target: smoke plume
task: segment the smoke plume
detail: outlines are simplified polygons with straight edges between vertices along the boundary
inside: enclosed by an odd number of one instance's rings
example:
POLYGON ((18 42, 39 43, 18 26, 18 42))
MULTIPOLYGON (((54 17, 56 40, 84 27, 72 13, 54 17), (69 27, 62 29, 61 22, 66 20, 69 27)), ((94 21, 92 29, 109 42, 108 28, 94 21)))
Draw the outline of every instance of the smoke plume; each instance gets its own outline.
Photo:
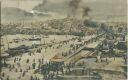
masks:
POLYGON ((82 13, 82 18, 84 18, 90 14, 88 13, 92 10, 88 7, 84 5, 86 4, 82 5, 82 0, 71 0, 69 3, 70 13, 68 15, 70 18, 71 14, 74 18, 76 16, 76 12, 77 13, 82 13), (80 11, 78 12, 79 9, 83 10, 81 11, 83 12, 80 11))
POLYGON ((88 7, 84 7, 82 8, 83 10, 83 15, 82 16, 83 18, 89 15, 89 12, 92 10, 88 7))
POLYGON ((43 0, 43 1, 42 5, 46 5, 47 4, 47 0, 43 0))
POLYGON ((79 8, 79 3, 82 1, 80 0, 71 0, 69 3, 69 8, 71 9, 71 13, 74 17, 76 13, 78 8, 79 8))

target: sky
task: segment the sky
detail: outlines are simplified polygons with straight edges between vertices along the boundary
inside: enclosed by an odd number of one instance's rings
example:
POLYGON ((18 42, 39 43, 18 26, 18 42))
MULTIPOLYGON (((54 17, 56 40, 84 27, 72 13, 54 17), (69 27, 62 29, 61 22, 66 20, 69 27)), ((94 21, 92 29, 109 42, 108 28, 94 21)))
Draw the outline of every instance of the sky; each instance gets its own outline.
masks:
MULTIPOLYGON (((35 6, 42 2, 42 0, 1 0, 2 4, 2 7, 20 7, 21 9, 30 10, 35 6)), ((122 4, 127 2, 127 0, 82 0, 83 2, 88 3, 99 2, 112 3, 116 3, 119 4, 118 3, 122 4)), ((63 3, 65 1, 70 1, 68 0, 48 0, 49 2, 56 3, 63 3)), ((119 5, 117 5, 117 6, 118 6, 119 5)))
MULTIPOLYGON (((90 15, 98 15, 96 16, 101 15, 99 16, 104 15, 102 16, 111 15, 123 15, 123 17, 126 17, 127 7, 126 9, 127 5, 127 0, 82 0, 81 5, 89 6, 92 10, 92 12, 90 12, 90 15)), ((42 3, 43 0, 1 0, 2 4, 2 7, 17 7, 24 10, 29 11, 30 11, 36 6, 41 3, 42 3)), ((50 7, 51 9, 56 6, 59 6, 62 4, 62 6, 64 2, 68 1, 70 0, 48 0, 48 1, 50 4, 46 7, 50 7), (55 5, 52 5, 53 4, 55 5)), ((62 12, 64 11, 62 8, 62 12)), ((62 15, 61 13, 60 16, 62 15)), ((56 7, 58 8, 60 7, 56 7)), ((58 13, 57 15, 59 15, 58 13)))
POLYGON ((42 0, 2 0, 2 7, 17 7, 23 9, 27 11, 29 11, 35 6, 42 2, 42 0))

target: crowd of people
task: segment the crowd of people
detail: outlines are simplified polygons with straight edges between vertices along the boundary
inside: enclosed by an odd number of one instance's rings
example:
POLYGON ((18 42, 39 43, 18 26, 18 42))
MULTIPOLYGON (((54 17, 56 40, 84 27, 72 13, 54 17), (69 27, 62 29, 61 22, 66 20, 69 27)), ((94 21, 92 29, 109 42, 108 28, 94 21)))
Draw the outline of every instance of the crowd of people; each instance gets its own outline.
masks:
MULTIPOLYGON (((44 57, 42 55, 42 49, 45 48, 45 52, 50 49, 54 49, 56 50, 62 48, 64 47, 62 46, 69 46, 69 49, 64 51, 62 51, 55 55, 60 55, 64 57, 66 57, 72 55, 77 50, 81 47, 88 44, 93 42, 97 40, 99 36, 95 36, 97 37, 92 37, 92 38, 86 41, 82 40, 81 41, 82 37, 73 38, 71 39, 59 42, 60 43, 53 42, 49 44, 45 44, 45 46, 36 49, 36 52, 28 52, 28 54, 21 54, 21 55, 10 58, 9 60, 11 59, 11 61, 10 61, 3 59, 4 66, 2 71, 1 78, 4 80, 20 80, 28 78, 26 79, 29 80, 43 80, 41 79, 48 80, 53 80, 59 74, 63 75, 71 72, 71 68, 75 66, 74 62, 67 65, 66 66, 62 60, 62 62, 58 62, 50 61, 46 62, 44 61, 44 57), (79 42, 79 44, 73 43, 76 42, 74 41, 79 42), (58 46, 53 46, 56 45, 58 46), (37 57, 39 58, 34 58, 37 57), (6 68, 5 66, 6 64, 6 68), (4 69, 5 68, 7 69, 4 69)), ((55 29, 55 25, 57 27, 62 27, 62 25, 64 26, 68 26, 68 25, 64 25, 68 23, 68 22, 71 23, 71 22, 65 19, 64 18, 64 23, 62 19, 62 21, 53 20, 48 22, 48 25, 44 25, 44 23, 35 24, 30 23, 32 27, 33 26, 39 26, 39 29, 43 27, 44 30, 44 27, 51 26, 55 29)), ((20 27, 24 27, 24 25, 22 25, 19 23, 15 24, 2 25, 7 27, 4 28, 5 32, 7 30, 8 32, 10 28, 11 29, 18 28, 20 24, 20 27)), ((73 28, 76 28, 71 30, 69 29, 67 30, 74 31, 78 32, 77 31, 80 27, 78 23, 75 23, 76 21, 74 20, 72 24, 74 25, 70 25, 71 26, 67 28, 70 28, 75 25, 78 26, 73 28), (74 22, 75 24, 73 24, 74 22)), ((87 36, 91 36, 95 34, 94 30, 89 30, 90 34, 87 34, 87 36)), ((80 21, 79 22, 80 24, 80 21)))
MULTIPOLYGON (((8 61, 5 62, 7 63, 3 65, 7 65, 7 67, 8 71, 4 71, 4 67, 2 71, 2 76, 3 80, 10 80, 14 79, 19 80, 27 76, 28 76, 29 71, 33 71, 32 75, 33 74, 35 74, 36 70, 37 68, 38 70, 38 68, 42 63, 43 65, 43 57, 41 60, 41 58, 37 60, 38 59, 30 58, 36 54, 33 53, 29 53, 25 56, 30 56, 27 58, 25 60, 23 55, 15 57, 14 57, 12 62, 8 63, 8 61), (17 75, 18 73, 19 75, 20 76, 17 75), (16 75, 13 75, 14 74, 16 75)), ((30 80, 41 80, 36 76, 32 76, 31 75, 30 80)))
MULTIPOLYGON (((9 57, 9 59, 4 59, 4 65, 2 69, 2 78, 5 80, 10 80, 15 79, 13 80, 17 79, 19 80, 23 78, 29 77, 30 80, 40 80, 40 78, 38 76, 32 75, 33 74, 39 73, 44 74, 44 78, 45 80, 49 80, 50 77, 50 79, 53 78, 55 75, 55 73, 51 73, 49 70, 49 69, 57 73, 59 73, 59 71, 63 73, 64 73, 63 70, 63 69, 62 65, 60 63, 59 66, 57 65, 59 64, 55 64, 51 62, 44 63, 44 61, 43 56, 37 59, 34 58, 34 56, 40 55, 42 54, 42 50, 45 47, 41 48, 43 47, 38 47, 40 48, 35 48, 36 52, 32 51, 26 53, 28 54, 22 54, 15 56, 11 57, 11 61, 9 57), (34 72, 30 75, 28 77, 28 73, 29 75, 32 70, 34 72), (16 76, 11 75, 11 73, 14 74, 15 72, 16 76), (61 68, 60 69, 55 67, 57 67, 57 66, 60 67, 61 65, 61 68), (41 53, 41 54, 35 54, 37 53, 41 53), (53 65, 55 65, 54 67, 53 69, 53 65), (7 73, 8 72, 10 73, 7 73), (8 75, 5 75, 6 74, 8 75)), ((47 46, 47 48, 54 49, 58 49, 62 47, 64 46, 62 45, 66 45, 68 44, 72 41, 77 40, 77 38, 72 38, 72 39, 61 41, 57 43, 53 43, 53 44, 50 43, 51 46, 48 45, 50 44, 46 44, 47 46), (54 46, 55 45, 57 46, 54 46)), ((47 53, 47 50, 46 51, 47 53)))

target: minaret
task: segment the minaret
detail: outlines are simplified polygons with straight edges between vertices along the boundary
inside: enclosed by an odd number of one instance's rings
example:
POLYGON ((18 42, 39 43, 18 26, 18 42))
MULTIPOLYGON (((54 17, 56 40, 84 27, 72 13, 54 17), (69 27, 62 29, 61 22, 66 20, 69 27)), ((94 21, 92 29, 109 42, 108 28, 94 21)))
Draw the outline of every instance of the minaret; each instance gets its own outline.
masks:
POLYGON ((46 11, 44 7, 47 3, 47 0, 43 0, 42 3, 44 10, 45 11, 46 11))
POLYGON ((17 6, 15 7, 20 8, 20 0, 17 0, 17 6))

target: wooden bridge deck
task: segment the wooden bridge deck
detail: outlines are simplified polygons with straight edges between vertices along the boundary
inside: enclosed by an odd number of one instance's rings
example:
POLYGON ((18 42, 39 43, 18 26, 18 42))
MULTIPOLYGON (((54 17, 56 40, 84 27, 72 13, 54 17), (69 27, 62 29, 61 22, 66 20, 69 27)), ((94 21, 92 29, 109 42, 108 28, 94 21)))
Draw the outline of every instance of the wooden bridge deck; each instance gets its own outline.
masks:
MULTIPOLYGON (((78 55, 78 53, 86 47, 93 46, 93 47, 96 47, 103 39, 96 44, 96 41, 98 41, 99 39, 102 38, 102 37, 104 34, 100 34, 100 35, 94 37, 85 42, 85 44, 81 47, 77 49, 74 53, 69 56, 67 58, 66 57, 64 61, 65 61, 65 63, 68 63, 73 60, 76 59, 76 58, 79 59, 80 58, 80 56, 79 57, 74 55, 78 55), (90 42, 88 43, 88 42, 90 42), (93 42, 95 42, 93 43, 93 42), (95 45, 94 44, 95 43, 95 45), (94 46, 93 46, 94 45, 94 46), (78 57, 78 58, 77 57, 78 57)), ((86 56, 89 56, 95 53, 95 52, 87 52, 86 56)))

